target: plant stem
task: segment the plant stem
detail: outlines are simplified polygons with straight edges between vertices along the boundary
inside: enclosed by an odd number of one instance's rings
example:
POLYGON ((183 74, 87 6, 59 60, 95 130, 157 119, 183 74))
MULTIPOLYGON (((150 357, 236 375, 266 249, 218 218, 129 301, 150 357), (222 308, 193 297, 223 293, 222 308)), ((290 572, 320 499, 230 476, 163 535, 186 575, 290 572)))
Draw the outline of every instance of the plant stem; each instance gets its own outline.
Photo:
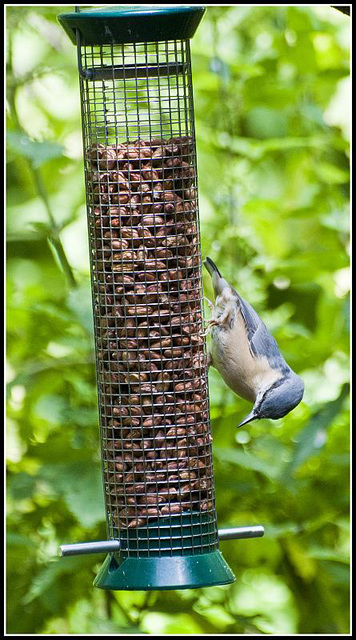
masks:
MULTIPOLYGON (((47 213, 50 223, 50 233, 47 237, 48 242, 53 246, 58 259, 70 287, 74 288, 78 285, 61 241, 58 227, 51 209, 47 191, 40 172, 38 168, 34 166, 32 161, 27 159, 30 170, 31 171, 37 192, 43 203, 47 213)), ((10 83, 8 89, 8 101, 10 109, 10 115, 18 131, 27 135, 19 120, 16 105, 16 93, 18 85, 15 83, 10 83)), ((8 50, 7 71, 8 77, 13 78, 12 53, 12 39, 9 33, 8 42, 8 50)))
POLYGON ((51 235, 48 236, 48 241, 51 243, 55 250, 59 261, 68 281, 70 288, 76 288, 77 284, 72 268, 69 263, 60 238, 58 229, 50 206, 46 189, 41 175, 38 169, 34 167, 31 161, 29 161, 35 184, 39 195, 43 202, 49 218, 51 227, 51 235))

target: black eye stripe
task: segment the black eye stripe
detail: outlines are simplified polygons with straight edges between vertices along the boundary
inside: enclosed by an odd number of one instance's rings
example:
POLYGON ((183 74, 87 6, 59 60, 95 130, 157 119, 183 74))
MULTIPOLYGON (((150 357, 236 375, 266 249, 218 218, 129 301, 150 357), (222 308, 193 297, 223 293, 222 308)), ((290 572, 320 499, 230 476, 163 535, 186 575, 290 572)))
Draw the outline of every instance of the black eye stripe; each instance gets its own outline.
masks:
POLYGON ((276 388, 280 386, 284 383, 284 378, 282 377, 275 381, 275 383, 268 389, 270 390, 276 388))
POLYGON ((262 404, 267 394, 268 393, 273 389, 277 388, 283 384, 284 380, 284 378, 282 377, 275 381, 274 384, 265 391, 258 406, 260 407, 262 404))

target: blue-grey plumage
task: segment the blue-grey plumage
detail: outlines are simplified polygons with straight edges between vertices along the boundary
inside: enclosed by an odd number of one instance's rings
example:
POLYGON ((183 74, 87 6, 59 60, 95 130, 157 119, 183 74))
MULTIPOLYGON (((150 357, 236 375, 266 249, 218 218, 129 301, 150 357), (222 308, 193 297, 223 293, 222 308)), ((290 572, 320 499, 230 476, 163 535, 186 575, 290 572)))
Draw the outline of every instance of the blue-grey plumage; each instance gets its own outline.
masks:
POLYGON ((211 277, 216 298, 212 318, 209 322, 211 333, 210 363, 217 369, 226 383, 237 395, 254 403, 253 409, 238 426, 241 426, 255 419, 265 418, 276 419, 283 417, 300 403, 304 392, 304 382, 288 365, 281 354, 276 341, 251 305, 241 297, 231 285, 225 280, 212 260, 208 256, 204 263, 211 277))

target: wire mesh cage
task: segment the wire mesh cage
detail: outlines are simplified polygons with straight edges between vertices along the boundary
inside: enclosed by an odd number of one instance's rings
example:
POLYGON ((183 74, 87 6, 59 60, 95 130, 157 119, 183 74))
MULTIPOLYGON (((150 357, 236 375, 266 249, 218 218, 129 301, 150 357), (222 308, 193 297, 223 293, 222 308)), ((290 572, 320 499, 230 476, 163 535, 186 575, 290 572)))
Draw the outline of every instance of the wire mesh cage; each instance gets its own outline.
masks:
POLYGON ((203 326, 203 310, 194 117, 189 40, 205 10, 194 6, 183 8, 125 11, 74 13, 58 17, 78 47, 86 186, 103 477, 106 506, 108 539, 120 539, 120 553, 108 556, 94 584, 104 588, 135 589, 183 588, 232 582, 235 578, 219 552, 209 413, 206 347, 203 326), (93 18, 100 26, 93 31, 93 18))

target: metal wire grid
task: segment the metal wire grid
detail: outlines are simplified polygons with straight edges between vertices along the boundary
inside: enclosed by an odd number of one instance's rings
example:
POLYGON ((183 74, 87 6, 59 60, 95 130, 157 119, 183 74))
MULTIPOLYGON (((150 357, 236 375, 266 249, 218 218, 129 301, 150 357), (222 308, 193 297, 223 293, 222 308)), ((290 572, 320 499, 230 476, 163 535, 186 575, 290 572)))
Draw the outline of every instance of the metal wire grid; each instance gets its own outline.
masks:
POLYGON ((166 42, 95 47, 84 47, 83 66, 90 69, 95 78, 87 86, 87 110, 88 126, 96 129, 96 139, 105 143, 110 139, 134 140, 138 138, 143 139, 147 137, 180 135, 189 134, 192 119, 189 110, 189 92, 191 88, 188 70, 190 66, 189 51, 189 41, 166 42), (117 105, 121 103, 124 108, 118 110, 117 105), (105 79, 109 80, 104 87, 105 79), (185 106, 182 111, 182 100, 185 106))
POLYGON ((203 315, 194 122, 189 43, 180 41, 82 48, 82 66, 91 70, 93 80, 81 78, 81 93, 96 354, 104 486, 106 501, 108 536, 127 540, 127 555, 163 555, 206 552, 216 549, 218 544, 210 431, 206 352, 202 321, 203 315))

